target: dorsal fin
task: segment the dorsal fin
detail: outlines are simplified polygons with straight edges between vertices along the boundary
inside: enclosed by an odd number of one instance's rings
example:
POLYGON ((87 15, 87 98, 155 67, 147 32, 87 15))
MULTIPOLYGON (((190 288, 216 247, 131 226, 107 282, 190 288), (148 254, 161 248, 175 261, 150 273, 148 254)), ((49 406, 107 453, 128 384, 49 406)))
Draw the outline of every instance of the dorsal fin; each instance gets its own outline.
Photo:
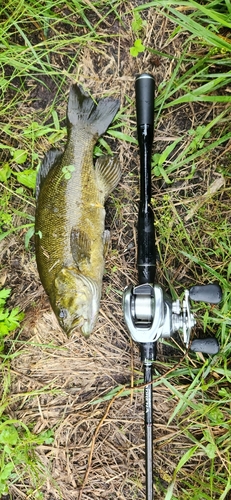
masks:
POLYGON ((57 164, 58 160, 59 160, 63 153, 60 151, 56 149, 52 148, 46 153, 38 171, 36 181, 36 193, 35 191, 36 196, 36 200, 38 199, 39 193, 42 185, 48 173, 55 164, 57 164))

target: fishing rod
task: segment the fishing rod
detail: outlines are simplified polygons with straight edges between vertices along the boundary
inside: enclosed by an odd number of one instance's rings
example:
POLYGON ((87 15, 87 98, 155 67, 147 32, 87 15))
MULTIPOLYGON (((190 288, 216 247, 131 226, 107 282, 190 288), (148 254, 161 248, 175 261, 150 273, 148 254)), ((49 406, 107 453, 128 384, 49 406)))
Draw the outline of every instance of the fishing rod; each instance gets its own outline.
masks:
MULTIPOLYGON (((152 389, 153 367, 157 352, 157 341, 161 338, 169 338, 177 331, 183 332, 183 340, 187 348, 189 347, 191 330, 195 326, 196 322, 190 306, 190 300, 218 304, 222 298, 221 288, 218 284, 198 285, 184 291, 184 298, 181 305, 180 299, 173 301, 160 285, 155 283, 156 277, 156 253, 154 215, 151 205, 151 166, 152 148, 154 133, 154 101, 155 83, 152 75, 144 73, 137 76, 135 82, 137 129, 140 158, 140 199, 138 217, 138 253, 137 257, 138 279, 138 286, 129 285, 123 292, 123 310, 126 326, 133 340, 139 344, 145 384, 144 393, 145 448, 146 476, 146 500, 153 500, 154 491, 153 484, 153 400, 152 389)), ((194 339, 190 345, 190 349, 195 352, 201 352, 213 355, 219 351, 219 346, 216 338, 194 339)))

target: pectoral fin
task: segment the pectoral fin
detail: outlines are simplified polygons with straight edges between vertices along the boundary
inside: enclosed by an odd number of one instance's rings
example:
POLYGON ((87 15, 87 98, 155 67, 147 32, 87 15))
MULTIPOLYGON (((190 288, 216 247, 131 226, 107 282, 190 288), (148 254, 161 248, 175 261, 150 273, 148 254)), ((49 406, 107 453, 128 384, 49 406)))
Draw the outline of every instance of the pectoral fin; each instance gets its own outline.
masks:
POLYGON ((90 262, 91 246, 91 241, 87 234, 74 228, 72 228, 70 238, 70 242, 72 255, 74 260, 80 271, 83 264, 89 264, 90 262))
POLYGON ((97 180, 99 185, 99 189, 103 192, 105 200, 110 193, 117 185, 121 177, 121 171, 120 164, 117 158, 112 157, 108 156, 102 156, 96 161, 95 170, 97 176, 97 180))

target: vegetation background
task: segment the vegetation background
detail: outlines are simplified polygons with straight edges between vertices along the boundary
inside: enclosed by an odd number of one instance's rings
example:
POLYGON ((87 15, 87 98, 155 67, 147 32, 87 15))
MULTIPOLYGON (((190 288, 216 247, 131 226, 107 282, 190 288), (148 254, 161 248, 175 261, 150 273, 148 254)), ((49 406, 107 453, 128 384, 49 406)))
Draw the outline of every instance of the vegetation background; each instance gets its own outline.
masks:
POLYGON ((152 162, 153 195, 159 256, 158 280, 173 297, 182 296, 184 289, 195 284, 219 282, 223 290, 223 302, 218 308, 203 304, 192 305, 198 322, 194 335, 217 336, 221 351, 212 358, 185 351, 180 336, 160 344, 154 370, 154 478, 157 500, 229 500, 231 496, 230 434, 231 404, 230 336, 230 233, 230 153, 231 5, 229 0, 182 1, 156 0, 147 3, 116 0, 37 0, 2 0, 0 9, 1 120, 0 213, 0 340, 1 344, 0 491, 2 498, 43 500, 145 499, 145 481, 143 411, 142 369, 137 346, 131 343, 122 318, 121 298, 124 286, 136 283, 136 226, 139 195, 139 168, 134 99, 134 80, 137 73, 148 72, 154 75, 156 83, 155 138, 152 162), (35 177, 43 155, 51 147, 62 147, 66 141, 65 112, 69 89, 72 82, 80 83, 96 99, 106 96, 120 97, 121 107, 107 135, 101 138, 95 150, 95 156, 107 153, 120 157, 123 173, 121 183, 107 202, 107 225, 111 231, 111 250, 107 257, 100 314, 95 331, 88 341, 76 333, 68 339, 59 328, 39 280, 35 262, 33 238, 35 177))

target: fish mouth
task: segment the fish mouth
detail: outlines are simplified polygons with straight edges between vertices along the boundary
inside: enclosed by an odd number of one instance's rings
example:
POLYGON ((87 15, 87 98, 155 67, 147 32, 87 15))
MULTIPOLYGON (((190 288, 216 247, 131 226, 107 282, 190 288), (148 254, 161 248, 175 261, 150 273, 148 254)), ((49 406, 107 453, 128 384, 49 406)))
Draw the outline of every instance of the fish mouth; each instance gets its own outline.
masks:
POLYGON ((74 320, 71 327, 71 331, 72 330, 77 327, 84 336, 85 337, 89 337, 90 333, 91 334, 94 327, 94 323, 93 325, 92 323, 81 316, 80 316, 75 319, 74 320))
POLYGON ((83 325, 85 320, 84 319, 82 316, 77 316, 72 322, 71 329, 78 328, 76 327, 81 328, 83 325))
POLYGON ((57 318, 62 329, 68 334, 70 334, 74 329, 78 330, 86 337, 87 337, 91 334, 94 327, 95 321, 90 320, 87 318, 81 315, 77 315, 73 317, 70 317, 70 315, 66 314, 65 315, 62 310, 62 314, 61 316, 59 311, 57 318))
POLYGON ((81 328, 84 323, 84 318, 79 316, 78 316, 75 318, 70 322, 70 318, 69 317, 69 322, 67 317, 60 317, 60 313, 58 316, 58 320, 61 327, 68 335, 73 329, 77 328, 81 328))
POLYGON ((86 337, 87 337, 92 333, 93 327, 95 325, 93 325, 87 320, 82 316, 77 316, 72 322, 72 323, 68 331, 68 333, 69 333, 76 329, 77 330, 78 330, 86 337))

